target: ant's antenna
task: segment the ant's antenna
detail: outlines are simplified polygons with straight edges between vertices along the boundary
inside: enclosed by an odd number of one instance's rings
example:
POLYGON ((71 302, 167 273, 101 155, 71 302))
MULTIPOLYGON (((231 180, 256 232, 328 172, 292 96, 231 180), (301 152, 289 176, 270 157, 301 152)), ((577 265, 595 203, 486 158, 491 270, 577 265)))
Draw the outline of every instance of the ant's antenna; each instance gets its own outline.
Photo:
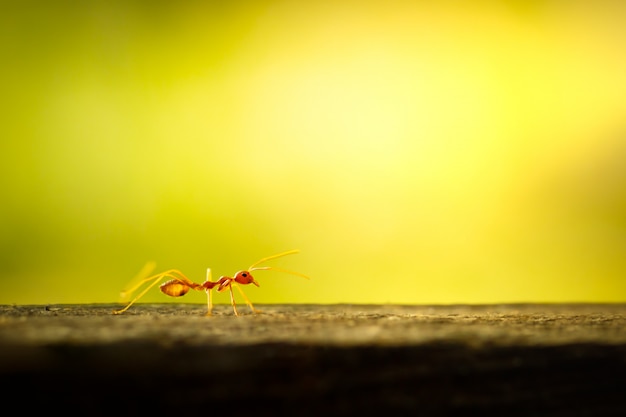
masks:
POLYGON ((267 257, 263 258, 251 265, 248 269, 248 271, 261 270, 276 270, 276 271, 290 274, 302 277, 307 279, 311 279, 308 276, 297 272, 276 267, 255 267, 264 262, 281 257, 288 255, 293 254, 299 253, 301 251, 297 250, 291 250, 283 252, 267 257))

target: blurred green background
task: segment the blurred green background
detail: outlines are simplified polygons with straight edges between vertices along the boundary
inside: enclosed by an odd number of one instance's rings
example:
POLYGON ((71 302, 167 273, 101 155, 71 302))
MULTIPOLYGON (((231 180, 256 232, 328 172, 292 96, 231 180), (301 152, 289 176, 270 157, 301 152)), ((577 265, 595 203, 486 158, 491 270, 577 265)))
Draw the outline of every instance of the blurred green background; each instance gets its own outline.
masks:
MULTIPOLYGON (((264 271, 255 276, 262 286, 245 291, 254 303, 492 303, 507 302, 626 301, 626 1, 302 1, 298 0, 202 1, 23 1, 0 1, 1 112, 0 303, 58 303, 115 302, 122 287, 151 259, 159 270, 177 268, 201 283, 209 266, 216 278, 245 268, 261 257, 296 248, 303 252, 271 263, 310 275, 312 280, 264 271)), ((154 288, 142 301, 171 302, 154 288)), ((203 293, 192 293, 183 301, 205 303, 203 293)), ((215 297, 217 302, 229 303, 226 294, 215 297)))

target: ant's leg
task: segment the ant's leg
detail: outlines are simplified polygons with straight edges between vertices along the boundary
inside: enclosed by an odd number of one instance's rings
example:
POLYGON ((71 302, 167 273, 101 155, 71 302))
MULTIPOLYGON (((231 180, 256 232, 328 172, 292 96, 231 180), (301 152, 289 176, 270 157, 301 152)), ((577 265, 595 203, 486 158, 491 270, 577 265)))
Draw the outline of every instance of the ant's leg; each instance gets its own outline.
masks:
MULTIPOLYGON (((113 311, 113 314, 121 314, 127 310, 139 299, 149 290, 159 282, 161 278, 162 278, 168 274, 164 273, 142 280, 140 284, 152 280, 154 281, 133 299, 122 309, 113 311)), ((136 285, 130 292, 134 291, 140 285, 136 285)))
MULTIPOLYGON (((207 311, 206 316, 211 316, 212 314, 212 299, 211 288, 205 286, 205 290, 207 294, 207 311)), ((207 273, 205 283, 209 283, 212 282, 212 273, 210 268, 207 268, 207 273)))
POLYGON ((210 289, 205 289, 205 290, 207 294, 207 311, 206 316, 211 316, 212 314, 212 294, 210 289))
POLYGON ((236 287, 246 302, 250 308, 254 313, 260 313, 261 311, 257 309, 253 306, 251 302, 247 297, 240 286, 236 285, 236 287))
POLYGON ((113 314, 121 314, 127 310, 138 300, 154 286, 164 278, 171 278, 181 283, 182 284, 195 289, 202 286, 193 282, 178 270, 169 270, 160 274, 140 280, 141 281, 122 293, 127 294, 131 294, 146 282, 153 281, 130 302, 122 309, 113 311, 113 314))
POLYGON ((234 294, 232 288, 232 284, 229 284, 230 297, 232 306, 234 311, 234 313, 237 317, 238 315, 238 313, 236 307, 236 303, 234 298, 234 294))

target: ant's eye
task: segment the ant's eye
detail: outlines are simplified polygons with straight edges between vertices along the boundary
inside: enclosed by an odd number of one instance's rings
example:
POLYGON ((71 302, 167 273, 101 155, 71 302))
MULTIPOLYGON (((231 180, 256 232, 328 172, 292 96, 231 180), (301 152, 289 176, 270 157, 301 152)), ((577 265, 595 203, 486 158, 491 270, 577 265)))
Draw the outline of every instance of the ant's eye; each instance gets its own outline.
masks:
POLYGON ((243 273, 242 275, 243 277, 247 277, 249 275, 247 273, 243 273))

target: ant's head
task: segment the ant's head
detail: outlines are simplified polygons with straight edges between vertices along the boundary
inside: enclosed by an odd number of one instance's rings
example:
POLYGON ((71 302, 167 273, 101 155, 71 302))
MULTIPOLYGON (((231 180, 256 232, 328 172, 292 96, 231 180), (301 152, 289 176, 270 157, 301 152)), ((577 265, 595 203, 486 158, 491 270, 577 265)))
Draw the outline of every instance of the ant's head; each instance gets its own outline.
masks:
POLYGON ((246 271, 240 271, 235 274, 234 280, 238 283, 244 285, 249 284, 253 284, 257 286, 258 287, 259 286, 258 282, 256 282, 250 272, 246 271))

